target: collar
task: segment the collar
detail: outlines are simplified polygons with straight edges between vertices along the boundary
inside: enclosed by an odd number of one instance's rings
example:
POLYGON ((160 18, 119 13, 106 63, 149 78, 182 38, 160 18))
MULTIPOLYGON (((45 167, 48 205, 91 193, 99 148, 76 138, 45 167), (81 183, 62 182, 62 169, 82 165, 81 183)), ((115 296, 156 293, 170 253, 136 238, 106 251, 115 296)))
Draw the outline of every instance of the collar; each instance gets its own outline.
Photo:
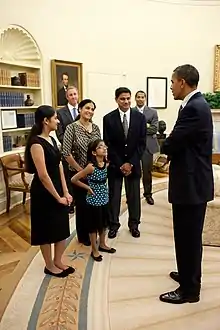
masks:
POLYGON ((199 90, 197 89, 193 91, 188 94, 184 99, 182 103, 182 108, 184 108, 192 96, 199 92, 199 90))
POLYGON ((76 109, 78 110, 78 104, 77 104, 74 106, 72 106, 72 105, 68 103, 67 106, 70 111, 75 108, 76 109))
POLYGON ((138 110, 139 111, 142 113, 143 113, 145 106, 145 105, 141 107, 136 106, 136 107, 138 110))
POLYGON ((122 111, 119 107, 118 109, 121 116, 125 115, 123 114, 129 115, 131 110, 130 107, 126 112, 122 111))

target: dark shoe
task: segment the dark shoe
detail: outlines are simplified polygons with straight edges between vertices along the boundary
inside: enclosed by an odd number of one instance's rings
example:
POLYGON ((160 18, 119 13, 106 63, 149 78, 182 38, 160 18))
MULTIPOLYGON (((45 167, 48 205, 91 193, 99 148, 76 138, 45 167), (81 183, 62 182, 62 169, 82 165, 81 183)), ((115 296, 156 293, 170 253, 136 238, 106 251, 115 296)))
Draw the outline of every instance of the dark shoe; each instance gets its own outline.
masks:
POLYGON ((116 252, 116 249, 113 248, 107 249, 100 247, 99 246, 99 251, 102 252, 103 252, 107 253, 112 254, 116 252))
POLYGON ((179 288, 174 291, 168 292, 163 294, 159 296, 160 301, 173 304, 177 304, 190 303, 194 303, 199 302, 200 298, 200 296, 198 295, 184 295, 179 288))
POLYGON ((69 266, 66 270, 63 271, 65 272, 69 275, 75 272, 75 269, 73 267, 69 266))
POLYGON ((178 284, 180 280, 178 272, 174 271, 172 271, 172 273, 171 271, 169 275, 170 277, 170 278, 177 282, 178 284))
POLYGON ((131 228, 129 229, 131 233, 131 234, 133 237, 138 238, 140 237, 140 230, 139 232, 138 228, 131 228))
POLYGON ((47 275, 54 276, 54 277, 63 278, 68 276, 68 272, 67 274, 66 270, 64 270, 60 273, 54 273, 49 270, 45 267, 44 269, 44 273, 47 275))
POLYGON ((95 261, 100 262, 102 261, 102 256, 100 255, 97 257, 96 258, 93 254, 93 252, 91 252, 91 256, 95 261))
POLYGON ((117 235, 117 233, 118 231, 114 229, 110 229, 108 233, 108 238, 112 239, 116 237, 117 235))
POLYGON ((154 205, 154 198, 153 200, 152 196, 148 196, 147 195, 146 200, 149 205, 154 205))
MULTIPOLYGON (((62 270, 68 274, 68 275, 74 273, 75 271, 75 269, 73 267, 69 266, 68 267, 68 268, 64 270, 62 270)), ((59 268, 56 264, 54 265, 58 268, 59 268)))

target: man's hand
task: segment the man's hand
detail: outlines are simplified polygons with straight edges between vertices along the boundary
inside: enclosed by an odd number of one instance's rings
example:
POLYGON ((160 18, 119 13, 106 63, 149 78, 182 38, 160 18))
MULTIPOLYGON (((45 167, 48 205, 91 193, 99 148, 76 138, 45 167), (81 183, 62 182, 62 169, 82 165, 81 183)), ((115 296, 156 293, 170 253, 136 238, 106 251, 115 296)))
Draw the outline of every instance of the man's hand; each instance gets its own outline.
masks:
POLYGON ((120 168, 120 169, 125 176, 127 176, 131 174, 133 165, 129 163, 127 163, 123 164, 120 168))

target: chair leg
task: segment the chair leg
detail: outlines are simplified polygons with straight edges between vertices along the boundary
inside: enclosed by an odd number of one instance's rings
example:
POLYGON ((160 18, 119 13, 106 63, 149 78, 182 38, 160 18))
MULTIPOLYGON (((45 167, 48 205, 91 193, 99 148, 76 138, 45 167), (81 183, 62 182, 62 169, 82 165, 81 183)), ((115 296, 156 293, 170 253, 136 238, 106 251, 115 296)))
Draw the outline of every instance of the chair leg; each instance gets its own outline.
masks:
POLYGON ((26 200, 26 192, 23 192, 23 206, 25 204, 26 200))
POLYGON ((10 209, 10 203, 11 195, 10 190, 7 190, 6 193, 6 212, 9 213, 10 209))

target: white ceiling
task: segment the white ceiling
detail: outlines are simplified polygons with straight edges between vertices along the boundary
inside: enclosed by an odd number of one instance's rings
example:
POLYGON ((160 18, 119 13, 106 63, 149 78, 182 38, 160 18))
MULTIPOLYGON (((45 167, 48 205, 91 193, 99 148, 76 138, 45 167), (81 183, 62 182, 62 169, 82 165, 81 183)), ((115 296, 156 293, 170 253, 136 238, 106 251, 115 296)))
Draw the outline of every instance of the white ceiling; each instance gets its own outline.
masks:
POLYGON ((169 3, 183 5, 201 6, 220 6, 220 0, 149 0, 152 2, 169 3))

